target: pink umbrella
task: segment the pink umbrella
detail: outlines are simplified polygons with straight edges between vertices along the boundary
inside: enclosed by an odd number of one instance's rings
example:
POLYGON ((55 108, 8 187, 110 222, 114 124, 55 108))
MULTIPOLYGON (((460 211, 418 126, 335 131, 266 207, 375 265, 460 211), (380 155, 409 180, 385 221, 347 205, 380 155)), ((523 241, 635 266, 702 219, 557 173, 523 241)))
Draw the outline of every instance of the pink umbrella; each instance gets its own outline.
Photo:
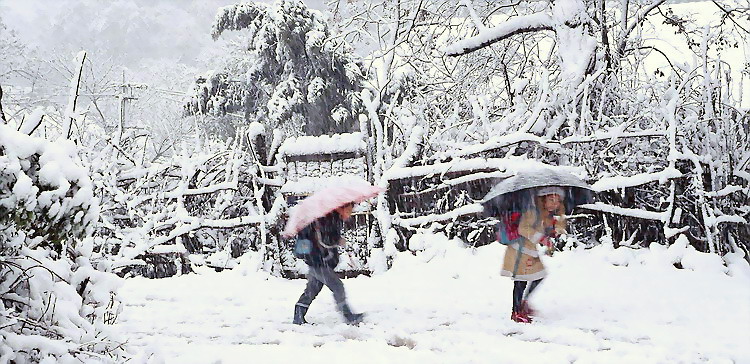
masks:
POLYGON ((326 215, 336 209, 349 203, 359 203, 375 196, 384 190, 379 187, 373 186, 363 180, 348 181, 345 185, 340 185, 326 188, 316 192, 302 201, 291 209, 289 219, 282 234, 285 237, 292 237, 305 227, 317 219, 326 215))

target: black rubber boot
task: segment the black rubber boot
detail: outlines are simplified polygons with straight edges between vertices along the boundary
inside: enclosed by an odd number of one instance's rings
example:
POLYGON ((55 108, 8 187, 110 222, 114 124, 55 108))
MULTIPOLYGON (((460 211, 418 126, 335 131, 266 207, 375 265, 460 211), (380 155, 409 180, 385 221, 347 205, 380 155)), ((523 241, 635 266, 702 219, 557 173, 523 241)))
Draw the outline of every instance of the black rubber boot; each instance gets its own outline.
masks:
POLYGON ((307 324, 307 323, 304 316, 308 310, 308 307, 303 306, 299 305, 295 305, 293 323, 298 325, 307 324))
POLYGON ((356 325, 360 323, 363 319, 365 315, 362 313, 353 313, 347 303, 345 303, 339 307, 345 319, 346 323, 352 325, 356 325))

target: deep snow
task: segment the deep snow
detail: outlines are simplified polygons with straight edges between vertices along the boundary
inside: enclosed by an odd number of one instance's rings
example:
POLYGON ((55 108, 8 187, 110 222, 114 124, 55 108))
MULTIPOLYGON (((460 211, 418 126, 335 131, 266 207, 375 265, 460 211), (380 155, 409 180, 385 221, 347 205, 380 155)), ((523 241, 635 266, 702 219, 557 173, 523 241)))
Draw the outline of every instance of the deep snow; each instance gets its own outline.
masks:
POLYGON ((359 327, 347 326, 335 311, 331 293, 325 288, 311 307, 306 319, 315 325, 297 326, 291 324, 293 306, 304 288, 305 280, 286 280, 253 270, 252 257, 246 257, 234 270, 218 273, 208 270, 169 279, 151 280, 140 278, 128 279, 120 292, 124 304, 118 325, 132 344, 166 363, 495 363, 750 363, 750 269, 746 263, 724 266, 718 256, 696 252, 677 243, 671 250, 654 244, 651 249, 612 248, 606 244, 591 249, 560 252, 545 260, 550 274, 531 301, 541 315, 532 325, 510 322, 511 281, 499 274, 504 247, 497 244, 474 249, 436 235, 423 252, 397 254, 392 270, 379 275, 344 280, 352 307, 368 315, 359 327), (688 269, 676 269, 671 263, 677 259, 688 269))

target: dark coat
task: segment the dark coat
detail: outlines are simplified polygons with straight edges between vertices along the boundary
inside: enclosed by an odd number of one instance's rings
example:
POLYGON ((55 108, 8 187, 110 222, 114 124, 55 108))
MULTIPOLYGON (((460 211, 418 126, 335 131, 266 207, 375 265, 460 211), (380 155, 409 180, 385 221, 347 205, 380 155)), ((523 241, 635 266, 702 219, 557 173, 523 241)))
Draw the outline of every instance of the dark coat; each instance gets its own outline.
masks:
POLYGON ((326 266, 333 269, 339 264, 339 253, 338 248, 341 237, 341 233, 343 226, 343 221, 335 210, 327 215, 318 219, 317 221, 307 226, 298 234, 299 238, 309 239, 314 242, 310 255, 304 260, 307 265, 314 267, 326 266), (318 241, 318 234, 314 233, 316 228, 320 230, 320 234, 321 242, 318 241))

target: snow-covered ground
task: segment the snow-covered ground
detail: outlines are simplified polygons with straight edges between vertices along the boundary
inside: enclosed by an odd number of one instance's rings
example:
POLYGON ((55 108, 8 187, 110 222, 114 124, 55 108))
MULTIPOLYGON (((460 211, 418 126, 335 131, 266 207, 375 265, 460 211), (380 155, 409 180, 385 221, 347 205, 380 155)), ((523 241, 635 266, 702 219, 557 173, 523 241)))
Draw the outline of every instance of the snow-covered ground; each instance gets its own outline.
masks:
POLYGON ((746 263, 724 265, 718 256, 699 253, 678 243, 669 249, 658 246, 642 250, 601 246, 591 249, 560 252, 546 261, 550 274, 531 301, 541 314, 532 325, 510 322, 511 281, 499 275, 503 248, 498 243, 476 249, 460 247, 462 243, 435 236, 426 250, 417 254, 399 253, 390 271, 371 277, 360 277, 344 281, 353 308, 367 313, 366 321, 359 326, 347 326, 335 311, 332 296, 325 287, 306 316, 314 325, 298 326, 291 324, 293 306, 304 288, 305 280, 285 280, 249 270, 247 260, 231 271, 219 273, 208 271, 162 280, 128 279, 120 292, 124 305, 118 325, 130 343, 168 363, 565 363, 750 363, 750 269, 746 263), (673 262, 679 260, 686 269, 675 269, 673 262))

